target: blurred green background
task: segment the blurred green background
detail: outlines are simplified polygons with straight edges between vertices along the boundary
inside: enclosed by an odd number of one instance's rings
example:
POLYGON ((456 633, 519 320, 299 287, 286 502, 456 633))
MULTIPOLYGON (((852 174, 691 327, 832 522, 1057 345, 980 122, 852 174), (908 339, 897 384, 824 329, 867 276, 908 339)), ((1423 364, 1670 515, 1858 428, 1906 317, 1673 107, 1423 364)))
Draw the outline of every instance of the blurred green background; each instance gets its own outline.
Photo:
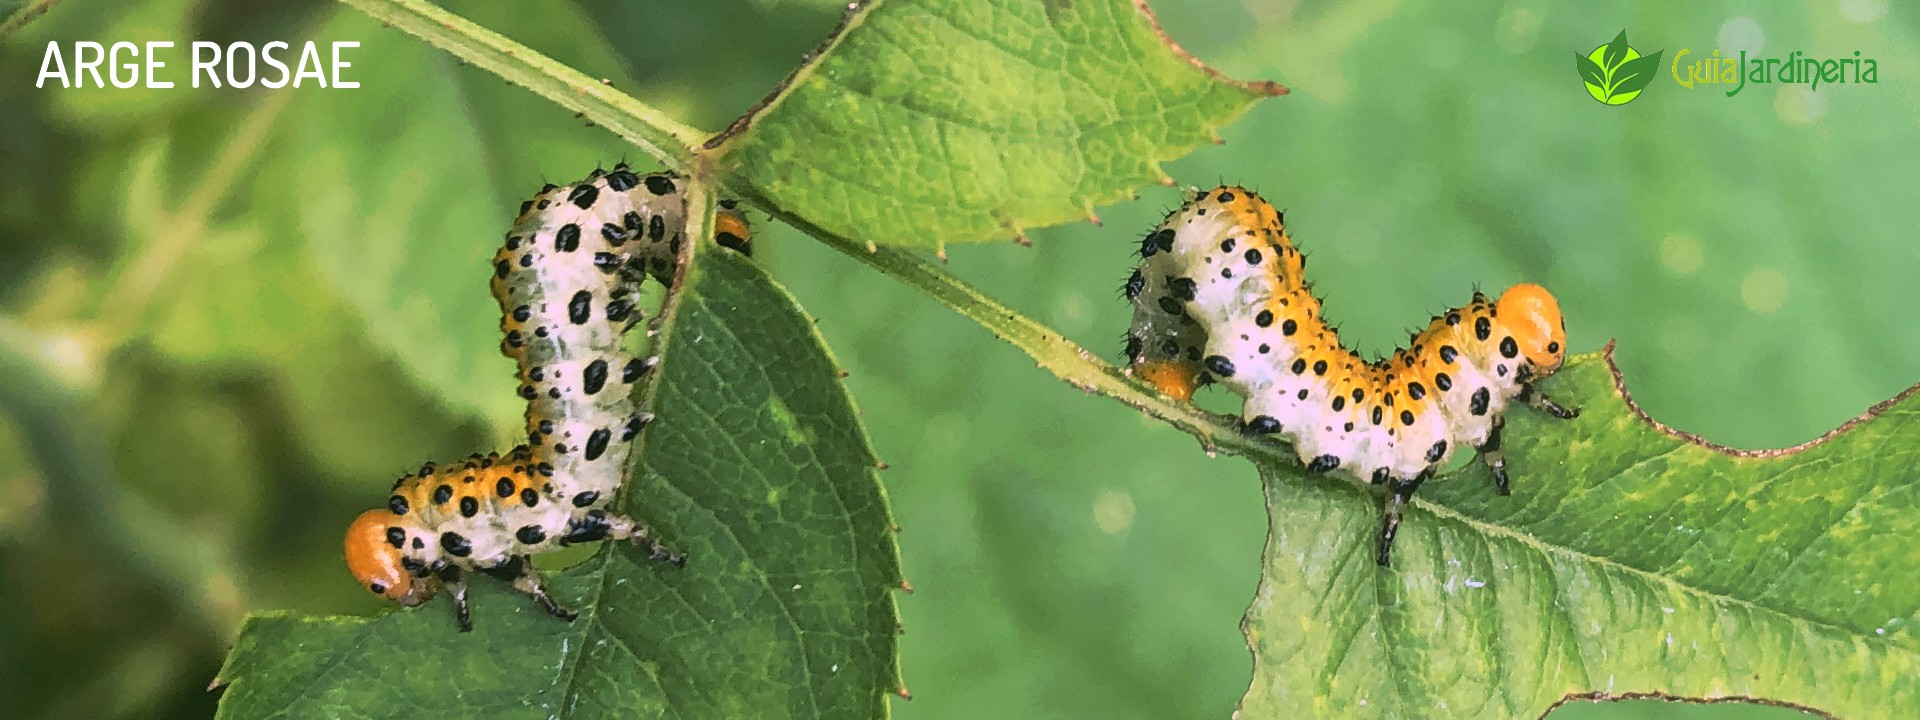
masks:
MULTIPOLYGON (((217 698, 205 689, 246 610, 368 614, 381 609, 342 572, 337 533, 403 467, 504 444, 518 423, 509 362, 444 363, 351 310, 357 259, 337 252, 343 241, 403 256, 411 246, 457 247, 472 263, 427 269, 380 259, 427 284, 471 286, 471 302, 451 307, 392 304, 451 325, 491 325, 483 263, 519 196, 638 152, 533 97, 333 3, 229 0, 67 0, 0 48, 0 577, 0 715, 25 718, 206 717, 217 698), (32 87, 47 41, 304 40, 358 40, 357 90, 63 90, 32 87)), ((1576 352, 1614 340, 1635 396, 1657 418, 1725 444, 1760 448, 1803 442, 1920 379, 1920 240, 1919 10, 1878 0, 1775 4, 1633 2, 1599 9, 1528 0, 1476 4, 1236 0, 1155 0, 1172 37, 1229 75, 1277 79, 1291 88, 1168 169, 1182 184, 1247 183, 1282 205, 1343 335, 1370 351, 1387 350, 1433 311, 1519 280, 1543 282, 1561 297, 1576 352), (1879 85, 1749 86, 1734 98, 1660 78, 1629 106, 1603 107, 1583 91, 1571 60, 1625 29, 1641 52, 1734 50, 1877 58, 1879 85)), ((882 458, 913 594, 903 597, 902 661, 915 700, 894 703, 899 717, 1227 717, 1245 687, 1250 662, 1236 624, 1255 586, 1264 520, 1252 467, 1204 455, 1190 438, 1110 401, 1069 388, 959 316, 761 216, 760 258, 799 296, 842 361, 882 458)), ((838 2, 588 2, 572 4, 451 3, 455 10, 629 91, 699 127, 717 129, 757 99, 835 24, 838 2)), ((1135 238, 1180 196, 1155 186, 1088 223, 1030 231, 1033 244, 953 247, 949 269, 1114 360, 1129 311, 1116 295, 1135 238)), ((1790 717, 1782 710, 1636 703, 1569 707, 1555 719, 1790 717)))

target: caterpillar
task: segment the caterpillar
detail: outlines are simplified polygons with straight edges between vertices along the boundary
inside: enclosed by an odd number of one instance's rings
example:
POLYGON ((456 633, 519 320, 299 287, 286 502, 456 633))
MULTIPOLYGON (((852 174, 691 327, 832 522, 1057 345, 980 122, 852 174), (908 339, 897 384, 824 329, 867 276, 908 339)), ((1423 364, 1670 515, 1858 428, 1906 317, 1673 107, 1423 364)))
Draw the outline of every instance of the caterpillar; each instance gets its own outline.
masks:
POLYGON ((1278 210, 1242 186, 1225 186, 1202 192, 1172 212, 1140 241, 1141 263, 1123 285, 1134 314, 1124 345, 1131 372, 1169 396, 1186 401, 1199 386, 1217 382, 1243 397, 1242 431, 1286 440, 1310 473, 1337 473, 1364 484, 1387 486, 1375 561, 1385 567, 1405 508, 1416 489, 1463 448, 1472 447, 1487 464, 1499 495, 1511 492, 1501 441, 1505 409, 1519 401, 1565 420, 1579 412, 1559 405, 1535 389, 1535 384, 1559 369, 1565 358, 1565 326, 1555 297, 1537 284, 1515 284, 1494 301, 1476 291, 1468 305, 1438 314, 1401 349, 1371 362, 1342 345, 1304 275, 1305 257, 1293 245, 1278 210))
MULTIPOLYGON (((570 621, 576 615, 549 596, 529 557, 561 546, 604 539, 629 540, 658 560, 682 567, 686 559, 658 542, 643 524, 604 509, 625 476, 633 441, 653 415, 638 410, 631 399, 632 386, 652 369, 658 359, 637 357, 623 347, 623 335, 643 318, 637 304, 640 284, 648 275, 669 284, 682 247, 686 208, 680 178, 670 173, 636 174, 623 164, 565 186, 548 185, 524 204, 494 259, 491 288, 501 310, 501 352, 516 362, 520 396, 526 401, 526 442, 506 452, 477 455, 446 465, 428 463, 394 482, 387 506, 362 513, 349 525, 343 552, 350 572, 367 591, 410 607, 424 603, 444 588, 451 593, 462 632, 472 628, 465 578, 473 570, 498 577, 532 598, 550 614, 570 621)), ((752 234, 744 215, 728 200, 715 215, 716 243, 750 255, 752 234)))

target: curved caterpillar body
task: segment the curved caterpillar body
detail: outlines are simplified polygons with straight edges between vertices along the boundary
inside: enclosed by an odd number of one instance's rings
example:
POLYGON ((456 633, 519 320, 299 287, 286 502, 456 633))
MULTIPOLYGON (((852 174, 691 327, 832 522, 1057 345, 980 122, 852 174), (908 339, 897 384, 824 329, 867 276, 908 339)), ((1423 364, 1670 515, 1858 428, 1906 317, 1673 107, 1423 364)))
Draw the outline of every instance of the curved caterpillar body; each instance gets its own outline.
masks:
MULTIPOLYGON (((651 418, 631 401, 632 385, 647 374, 656 359, 637 357, 623 347, 623 335, 643 318, 637 304, 640 282, 649 275, 669 283, 684 240, 685 197, 672 173, 635 174, 623 164, 564 187, 549 185, 523 206, 493 264, 492 290, 502 310, 500 350, 518 364, 519 393, 526 402, 526 445, 440 467, 430 463, 396 481, 386 508, 364 512, 349 528, 344 549, 350 571, 369 591, 408 605, 422 604, 445 585, 453 594, 462 630, 471 629, 463 571, 479 570, 507 579, 557 617, 573 618, 547 595, 528 557, 559 546, 608 538, 632 540, 658 559, 681 565, 685 559, 657 544, 643 525, 603 509, 625 477, 634 439, 651 418)), ((721 244, 746 253, 751 248, 746 220, 728 201, 716 215, 715 238, 721 244)))
POLYGON ((1385 566, 1404 507, 1418 486, 1463 448, 1475 448, 1488 463, 1500 494, 1509 491, 1500 442, 1503 414, 1511 402, 1527 402, 1565 419, 1576 415, 1534 391, 1533 384, 1560 368, 1566 354, 1564 325, 1554 297, 1536 284, 1516 284, 1494 302, 1476 292, 1468 306, 1446 311, 1390 356, 1369 362, 1342 346, 1303 275, 1305 259, 1293 246, 1278 212, 1254 192, 1231 186, 1206 191, 1175 211, 1141 241, 1142 263, 1124 286, 1135 312, 1125 345, 1133 372, 1169 395, 1186 400, 1198 386, 1217 381, 1245 398, 1242 421, 1245 432, 1285 438, 1310 472, 1338 472, 1360 482, 1388 486, 1376 561, 1385 566))

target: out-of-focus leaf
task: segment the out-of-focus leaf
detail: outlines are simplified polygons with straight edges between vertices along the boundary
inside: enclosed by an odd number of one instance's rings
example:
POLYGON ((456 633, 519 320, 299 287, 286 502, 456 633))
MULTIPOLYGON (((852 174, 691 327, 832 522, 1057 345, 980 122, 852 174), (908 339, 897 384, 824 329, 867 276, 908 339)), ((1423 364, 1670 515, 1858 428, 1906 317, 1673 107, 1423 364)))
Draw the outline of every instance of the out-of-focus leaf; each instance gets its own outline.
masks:
MULTIPOLYGON (((538 190, 542 179, 563 183, 623 159, 617 140, 538 97, 473 68, 461 67, 444 53, 343 7, 318 38, 361 40, 356 66, 412 69, 363 84, 346 104, 325 93, 301 94, 287 110, 291 126, 273 155, 269 174, 282 181, 261 186, 262 212, 278 218, 286 234, 275 241, 303 238, 321 275, 363 320, 374 343, 395 355, 403 368, 458 410, 478 412, 500 428, 517 427, 523 407, 513 392, 512 364, 498 353, 498 308, 487 289, 487 267, 521 201, 538 190)), ((455 7, 539 47, 552 47, 555 58, 622 84, 618 61, 584 15, 570 4, 554 5, 539 13, 517 14, 505 5, 466 2, 455 7)))

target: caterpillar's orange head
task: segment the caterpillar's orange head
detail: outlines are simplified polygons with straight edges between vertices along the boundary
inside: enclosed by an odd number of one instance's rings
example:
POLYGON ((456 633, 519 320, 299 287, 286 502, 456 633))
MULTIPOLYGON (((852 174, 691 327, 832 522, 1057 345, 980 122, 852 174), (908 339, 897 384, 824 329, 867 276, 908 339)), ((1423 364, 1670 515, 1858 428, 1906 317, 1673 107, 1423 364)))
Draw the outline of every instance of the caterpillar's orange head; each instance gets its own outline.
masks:
POLYGON ((1522 354, 1534 367, 1536 376, 1544 376, 1559 369, 1566 356, 1566 339, 1563 319, 1556 300, 1546 289, 1536 284, 1522 283, 1508 288, 1497 301, 1496 312, 1499 319, 1510 331, 1522 354))
POLYGON ((402 551, 390 540, 390 530, 399 530, 396 525, 397 516, 385 509, 367 511, 355 519, 348 529, 344 543, 344 554, 349 571, 362 586, 380 596, 410 606, 422 603, 434 595, 435 588, 432 583, 417 580, 404 568, 402 551))

